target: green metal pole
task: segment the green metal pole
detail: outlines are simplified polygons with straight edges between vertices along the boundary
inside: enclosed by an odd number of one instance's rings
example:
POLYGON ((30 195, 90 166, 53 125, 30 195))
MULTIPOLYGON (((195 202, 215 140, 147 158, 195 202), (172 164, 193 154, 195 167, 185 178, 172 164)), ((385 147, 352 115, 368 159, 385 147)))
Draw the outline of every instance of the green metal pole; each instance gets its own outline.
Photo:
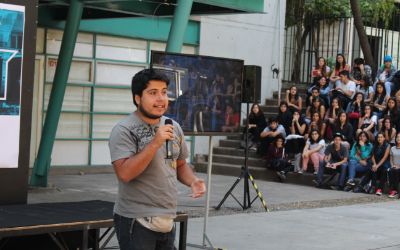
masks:
POLYGON ((64 32, 56 70, 47 110, 46 117, 40 142, 38 154, 33 167, 31 178, 30 185, 43 187, 47 186, 47 177, 51 161, 51 156, 59 120, 67 82, 78 32, 83 9, 83 3, 79 0, 70 0, 70 4, 64 32))
POLYGON ((177 53, 181 52, 182 47, 184 38, 185 31, 188 23, 193 2, 193 0, 178 0, 175 9, 174 17, 172 22, 168 39, 166 51, 169 52, 173 52, 177 53))

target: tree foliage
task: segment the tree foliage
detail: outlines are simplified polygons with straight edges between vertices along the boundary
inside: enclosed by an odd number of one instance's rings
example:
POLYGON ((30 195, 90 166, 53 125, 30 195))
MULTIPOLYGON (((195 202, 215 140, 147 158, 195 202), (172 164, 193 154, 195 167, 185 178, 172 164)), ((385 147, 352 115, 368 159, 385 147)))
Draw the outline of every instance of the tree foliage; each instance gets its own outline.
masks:
MULTIPOLYGON (((286 19, 286 26, 289 27, 295 25, 299 22, 307 23, 311 21, 310 19, 321 19, 336 20, 340 18, 348 17, 352 16, 349 0, 336 0, 332 1, 320 0, 304 0, 304 10, 301 16, 298 15, 299 8, 298 7, 298 0, 287 0, 286 19)), ((396 0, 359 0, 363 18, 366 23, 376 23, 379 21, 383 21, 385 27, 388 27, 393 16, 398 10, 395 1, 396 0)))

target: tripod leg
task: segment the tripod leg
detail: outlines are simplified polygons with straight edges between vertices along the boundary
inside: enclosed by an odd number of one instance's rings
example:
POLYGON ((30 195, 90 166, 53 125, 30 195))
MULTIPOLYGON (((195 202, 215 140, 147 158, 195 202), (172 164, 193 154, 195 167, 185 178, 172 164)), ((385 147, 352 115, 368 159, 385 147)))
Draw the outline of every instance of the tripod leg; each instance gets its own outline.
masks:
POLYGON ((248 171, 246 171, 244 181, 244 200, 243 204, 244 204, 243 208, 246 209, 250 208, 251 206, 250 197, 249 180, 249 175, 248 171))
POLYGON ((262 193, 260 192, 254 179, 250 173, 248 173, 249 177, 250 180, 252 184, 254 189, 255 189, 256 193, 260 200, 263 206, 267 213, 268 211, 269 213, 269 210, 267 206, 266 202, 263 197, 262 193))
POLYGON ((244 172, 242 169, 242 172, 240 176, 238 177, 237 178, 233 185, 231 187, 227 192, 224 197, 221 201, 217 206, 217 207, 214 209, 219 210, 222 205, 231 193, 233 190, 243 177, 244 176, 244 172))

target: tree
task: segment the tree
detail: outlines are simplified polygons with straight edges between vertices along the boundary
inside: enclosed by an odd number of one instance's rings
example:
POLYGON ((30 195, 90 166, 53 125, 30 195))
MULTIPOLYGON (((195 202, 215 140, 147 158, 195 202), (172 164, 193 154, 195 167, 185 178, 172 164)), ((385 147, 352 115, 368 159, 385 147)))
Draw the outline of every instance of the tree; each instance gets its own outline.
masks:
POLYGON ((366 64, 370 65, 373 69, 373 71, 376 71, 376 66, 373 57, 371 47, 369 43, 367 35, 365 31, 361 12, 360 4, 359 0, 350 0, 350 3, 353 16, 354 20, 354 24, 357 31, 359 37, 360 45, 364 54, 364 57, 366 64))
POLYGON ((350 0, 351 9, 354 20, 354 24, 358 34, 365 61, 373 68, 375 73, 377 66, 375 63, 372 52, 364 26, 363 15, 367 21, 371 23, 376 23, 380 20, 384 22, 384 26, 386 29, 389 25, 392 17, 395 13, 397 8, 394 0, 368 1, 364 0, 350 0), (361 4, 363 8, 361 10, 361 4))
POLYGON ((395 0, 337 0, 333 1, 319 0, 287 0, 286 19, 286 27, 295 27, 295 43, 296 47, 293 51, 294 62, 292 76, 292 81, 296 83, 300 83, 300 68, 301 56, 306 40, 309 35, 313 36, 315 57, 318 57, 318 47, 319 42, 316 37, 312 28, 316 25, 319 25, 320 20, 324 19, 331 23, 333 23, 339 19, 353 16, 357 32, 360 38, 361 47, 367 63, 374 67, 374 60, 372 55, 372 51, 369 45, 368 38, 365 32, 364 25, 366 23, 372 24, 381 21, 384 23, 384 27, 388 27, 393 16, 397 8, 395 4, 395 0))

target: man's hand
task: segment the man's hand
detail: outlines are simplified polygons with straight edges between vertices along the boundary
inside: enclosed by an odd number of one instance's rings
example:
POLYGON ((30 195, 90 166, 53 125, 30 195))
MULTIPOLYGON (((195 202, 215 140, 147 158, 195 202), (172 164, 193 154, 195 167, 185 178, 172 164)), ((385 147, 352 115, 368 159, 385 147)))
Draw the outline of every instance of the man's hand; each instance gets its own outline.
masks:
POLYGON ((163 125, 159 127, 157 131, 153 140, 156 144, 160 147, 164 144, 166 140, 173 140, 174 138, 173 129, 173 125, 169 124, 165 125, 163 125))
POLYGON ((194 198, 197 198, 203 196, 206 190, 206 188, 205 183, 203 179, 196 178, 191 184, 190 186, 192 190, 192 195, 190 195, 194 198))

